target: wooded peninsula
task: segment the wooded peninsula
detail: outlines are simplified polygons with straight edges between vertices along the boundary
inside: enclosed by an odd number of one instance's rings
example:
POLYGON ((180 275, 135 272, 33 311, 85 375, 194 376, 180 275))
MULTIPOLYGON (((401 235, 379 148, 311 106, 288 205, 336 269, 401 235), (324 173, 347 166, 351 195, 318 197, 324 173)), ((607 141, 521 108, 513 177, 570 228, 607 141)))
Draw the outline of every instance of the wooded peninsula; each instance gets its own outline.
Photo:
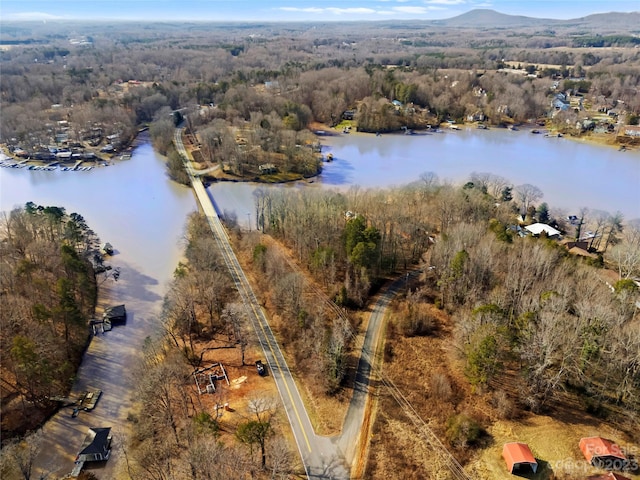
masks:
MULTIPOLYGON (((402 187, 338 192, 255 190, 256 230, 247 232, 232 219, 224 219, 234 246, 314 413, 314 428, 323 435, 336 434, 350 402, 360 353, 357 345, 376 297, 395 279, 406 279, 389 308, 375 385, 368 445, 360 450, 360 478, 412 478, 418 470, 427 478, 438 478, 443 466, 384 385, 393 384, 473 478, 502 478, 494 467, 497 449, 515 429, 532 439, 538 457, 578 449, 572 435, 592 425, 604 426, 629 447, 640 443, 640 319, 637 312, 640 271, 640 226, 616 214, 582 211, 576 216, 556 219, 535 185, 514 186, 498 174, 474 173, 464 185, 450 185, 427 171, 416 182, 402 187), (536 427, 550 435, 540 440, 536 427)), ((110 161, 125 154, 139 129, 149 129, 155 148, 165 156, 171 178, 187 185, 190 179, 173 144, 178 126, 183 127, 195 168, 212 178, 280 182, 319 175, 324 160, 318 138, 336 132, 388 133, 466 124, 510 128, 525 125, 632 149, 639 145, 640 85, 639 13, 602 15, 544 25, 531 20, 470 14, 447 21, 361 24, 232 24, 162 23, 76 24, 72 30, 57 23, 3 23, 0 38, 2 143, 13 158, 49 163, 110 161)), ((295 478, 302 474, 277 402, 264 397, 249 399, 249 416, 236 424, 218 418, 221 394, 213 407, 194 392, 193 379, 209 351, 229 349, 240 372, 257 346, 205 218, 196 213, 187 220, 184 256, 162 305, 161 335, 147 339, 141 364, 135 367, 138 401, 129 414, 131 436, 124 447, 129 479, 295 478)), ((86 344, 99 281, 118 278, 98 252, 98 238, 78 213, 30 204, 3 214, 0 224, 0 267, 3 439, 0 473, 7 478, 29 478, 36 439, 20 436, 37 427, 54 409, 53 397, 67 395, 86 344), (18 398, 22 409, 14 426, 4 413, 18 398)), ((568 465, 545 464, 538 479, 578 479, 568 465)), ((624 474, 638 479, 637 463, 624 474)))

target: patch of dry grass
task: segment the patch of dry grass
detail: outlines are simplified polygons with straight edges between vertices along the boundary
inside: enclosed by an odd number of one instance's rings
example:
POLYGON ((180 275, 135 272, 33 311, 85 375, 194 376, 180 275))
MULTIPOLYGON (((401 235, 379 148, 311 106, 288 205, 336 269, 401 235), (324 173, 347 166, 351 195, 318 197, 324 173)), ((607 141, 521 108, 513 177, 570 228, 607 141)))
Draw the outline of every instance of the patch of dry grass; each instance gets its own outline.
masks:
MULTIPOLYGON (((315 431, 319 435, 330 436, 338 434, 341 430, 351 396, 352 388, 343 388, 337 395, 329 396, 324 393, 321 379, 305 374, 294 367, 294 354, 290 345, 279 342, 281 348, 293 375, 315 431)), ((243 245, 235 250, 244 271, 261 303, 276 337, 280 337, 279 333, 283 327, 286 320, 279 315, 278 310, 271 302, 271 292, 268 290, 269 286, 259 280, 259 275, 254 272, 250 255, 253 249, 243 245)), ((319 289, 313 278, 303 269, 295 268, 295 259, 293 253, 267 235, 261 235, 258 240, 270 249, 277 249, 279 255, 287 259, 286 268, 290 271, 304 275, 307 285, 314 289, 319 289)), ((357 364, 357 360, 353 354, 350 359, 350 365, 357 364)), ((246 241, 247 245, 256 239, 246 241)))
MULTIPOLYGON (((433 313, 438 315, 438 326, 435 336, 403 338, 391 328, 387 340, 384 371, 396 384, 422 418, 463 465, 470 478, 486 480, 502 480, 509 477, 501 453, 505 442, 519 441, 527 443, 539 462, 538 474, 525 477, 543 480, 577 480, 602 471, 588 465, 578 447, 579 438, 600 435, 616 441, 628 451, 640 453, 640 447, 621 431, 585 413, 579 405, 572 405, 569 398, 555 408, 552 415, 536 415, 523 411, 513 399, 507 405, 505 398, 517 397, 517 391, 473 393, 462 373, 463 365, 453 346, 450 321, 443 312, 433 313), (476 448, 455 448, 446 442, 447 419, 456 414, 466 414, 476 419, 486 430, 487 434, 476 448)), ((399 409, 392 397, 382 387, 372 436, 365 478, 415 478, 415 472, 420 472, 420 478, 449 478, 446 467, 438 464, 433 452, 424 441, 420 440, 417 431, 399 409)), ((633 480, 640 480, 640 474, 623 474, 633 480)), ((506 376, 518 374, 512 371, 506 376)))
MULTIPOLYGON (((603 473, 603 470, 592 467, 585 460, 578 446, 580 438, 599 435, 613 440, 631 451, 638 451, 638 445, 631 444, 623 433, 605 424, 593 420, 588 417, 584 418, 585 423, 572 423, 562 419, 549 416, 532 414, 518 421, 500 420, 494 422, 487 430, 494 441, 491 446, 478 452, 468 469, 474 477, 489 480, 504 480, 506 470, 504 461, 501 456, 504 443, 516 441, 527 443, 540 465, 537 476, 531 475, 526 478, 545 479, 582 479, 593 474, 603 473)), ((640 475, 636 474, 624 473, 624 475, 634 480, 640 479, 640 475)))
MULTIPOLYGON (((578 447, 578 441, 582 436, 601 435, 613 439, 636 451, 640 451, 623 433, 580 411, 557 410, 554 416, 535 415, 522 411, 514 399, 518 392, 508 390, 508 377, 504 383, 505 392, 473 392, 463 373, 463 363, 454 345, 452 321, 445 312, 432 307, 429 313, 437 323, 433 335, 420 337, 404 337, 399 334, 399 328, 392 323, 388 325, 383 369, 429 426, 473 479, 502 480, 508 476, 501 454, 503 444, 510 441, 522 441, 528 443, 540 464, 539 474, 527 478, 546 479, 577 479, 599 471, 586 464, 578 447), (462 414, 469 416, 482 425, 487 433, 475 448, 450 446, 446 440, 447 422, 451 417, 462 414)), ((355 469, 360 478, 414 478, 447 479, 451 476, 446 467, 423 440, 385 388, 377 388, 371 420, 372 425, 367 459, 355 469)), ((323 395, 318 379, 298 376, 296 380, 317 433, 325 436, 339 433, 352 391, 346 389, 337 397, 323 395)), ((260 291, 258 296, 262 299, 276 333, 283 320, 270 303, 268 292, 260 291)), ((278 249, 292 260, 292 255, 271 239, 263 237, 260 241, 278 249)), ((240 254, 245 271, 250 272, 251 259, 240 254)), ((366 327, 366 311, 360 321, 360 330, 366 327)), ((285 348, 285 355, 290 361, 292 353, 285 348)), ((638 475, 624 474, 635 480, 640 480, 638 475)), ((259 284, 254 277, 251 284, 256 288, 259 284)), ((354 353, 350 361, 355 362, 358 356, 354 353)))

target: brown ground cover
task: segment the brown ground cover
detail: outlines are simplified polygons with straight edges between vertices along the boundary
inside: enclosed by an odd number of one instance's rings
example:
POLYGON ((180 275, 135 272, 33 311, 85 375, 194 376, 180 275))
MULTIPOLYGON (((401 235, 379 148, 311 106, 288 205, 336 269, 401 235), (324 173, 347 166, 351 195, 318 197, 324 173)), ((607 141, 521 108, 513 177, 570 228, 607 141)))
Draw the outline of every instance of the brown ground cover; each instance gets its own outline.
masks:
MULTIPOLYGON (((242 364, 240 347, 228 348, 228 343, 221 341, 212 340, 205 342, 194 342, 195 350, 200 351, 208 349, 203 356, 202 367, 208 367, 216 363, 222 364, 229 380, 229 384, 224 380, 215 380, 215 393, 205 393, 199 394, 193 376, 189 391, 193 404, 198 405, 200 411, 208 412, 213 418, 217 418, 220 428, 220 439, 225 443, 235 443, 235 433, 240 423, 255 419, 252 415, 249 404, 251 400, 260 398, 270 400, 277 400, 279 396, 275 383, 267 371, 267 375, 263 376, 258 375, 255 365, 256 360, 264 360, 262 352, 258 346, 254 345, 249 346, 245 353, 245 365, 242 364)), ((277 421, 277 429, 286 432, 290 432, 285 412, 279 410, 276 415, 277 421)))
POLYGON ((2 432, 11 432, 16 435, 21 435, 34 430, 46 420, 51 415, 56 411, 55 405, 51 405, 47 408, 37 407, 32 403, 26 401, 24 397, 14 386, 16 384, 14 375, 4 367, 0 366, 2 381, 0 385, 0 402, 1 408, 0 415, 2 432))
MULTIPOLYGON (((384 351, 384 374, 392 380, 446 447, 464 467, 472 479, 503 480, 507 474, 501 454, 503 444, 510 441, 527 442, 541 465, 535 479, 577 479, 600 471, 587 464, 578 448, 578 440, 585 436, 601 435, 613 439, 632 452, 640 452, 640 448, 624 432, 584 412, 583 406, 573 404, 570 395, 547 415, 535 415, 520 408, 513 399, 519 397, 514 383, 508 380, 519 372, 507 372, 501 380, 485 392, 474 392, 463 374, 463 364, 453 342, 453 322, 444 312, 433 307, 431 312, 437 323, 434 335, 422 337, 403 337, 393 320, 393 309, 390 309, 384 351), (474 446, 452 445, 447 441, 448 420, 457 415, 464 415, 477 420, 487 433, 474 446)), ((368 447, 365 463, 354 471, 363 472, 360 478, 416 478, 416 472, 421 471, 420 478, 448 478, 445 464, 423 440, 387 390, 375 380, 371 383, 377 387, 371 404, 374 408, 365 415, 373 424, 368 447)), ((326 397, 311 378, 298 376, 297 380, 317 433, 331 435, 340 431, 352 390, 345 387, 337 397, 326 397)), ((268 292, 251 273, 251 259, 240 252, 240 260, 263 303, 276 333, 284 320, 270 302, 268 292)), ((260 242, 277 250, 289 260, 292 271, 305 272, 295 261, 291 252, 270 237, 261 235, 260 242)), ((350 373, 354 373, 358 355, 357 349, 352 353, 350 373)), ((361 314, 359 331, 365 330, 368 311, 361 314)), ((306 281, 317 288, 311 276, 305 274, 306 281)), ((624 473, 633 480, 640 479, 638 474, 624 473)), ((252 251, 247 248, 238 248, 242 252, 252 251)), ((284 345, 285 355, 292 356, 284 345)), ((241 243, 250 242, 245 238, 241 243)))
MULTIPOLYGON (((502 480, 508 476, 501 454, 504 443, 518 441, 527 443, 540 464, 538 473, 525 478, 546 479, 582 479, 602 471, 588 465, 578 447, 579 438, 600 435, 618 442, 626 451, 638 456, 640 448, 624 431, 586 413, 583 405, 576 404, 575 397, 568 395, 546 415, 536 415, 522 409, 513 399, 519 396, 511 381, 519 372, 507 372, 502 379, 484 392, 474 392, 462 374, 463 366, 452 342, 452 320, 439 311, 437 331, 433 336, 406 338, 396 333, 392 321, 388 328, 383 370, 410 401, 412 405, 445 446, 463 466, 470 478, 488 480, 502 480), (447 441, 448 420, 458 414, 470 416, 478 421, 487 433, 473 446, 453 445, 447 441)), ((382 387, 379 392, 365 478, 412 478, 416 471, 421 471, 420 478, 449 478, 446 467, 425 442, 420 440, 418 433, 389 394, 382 387)), ((624 474, 634 480, 640 479, 640 471, 624 474)))
MULTIPOLYGON (((279 342, 296 382, 317 435, 332 435, 340 433, 352 391, 351 385, 358 359, 358 353, 352 353, 349 358, 347 386, 333 396, 328 396, 323 392, 319 379, 306 375, 294 366, 294 353, 286 343, 279 342)), ((304 296, 317 298, 317 295, 322 295, 321 289, 307 272, 297 264, 291 251, 268 235, 259 235, 255 231, 253 235, 245 235, 244 239, 236 239, 242 244, 236 250, 240 262, 256 294, 260 300, 275 334, 279 338, 279 333, 288 319, 283 317, 272 302, 268 284, 260 280, 260 276, 253 271, 252 260, 249 254, 254 249, 246 246, 258 242, 266 245, 268 249, 275 249, 285 260, 286 268, 291 272, 296 272, 305 276, 307 288, 304 296)))

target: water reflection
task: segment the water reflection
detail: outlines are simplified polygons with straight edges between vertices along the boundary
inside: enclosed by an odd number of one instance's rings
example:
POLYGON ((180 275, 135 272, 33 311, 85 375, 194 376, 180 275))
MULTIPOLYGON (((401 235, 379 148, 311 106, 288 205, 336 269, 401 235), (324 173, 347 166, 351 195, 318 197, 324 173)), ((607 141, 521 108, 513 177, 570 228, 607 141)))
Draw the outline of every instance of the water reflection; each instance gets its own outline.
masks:
MULTIPOLYGON (((323 137, 324 153, 332 153, 335 161, 324 164, 322 176, 313 183, 313 187, 344 189, 356 184, 365 187, 381 187, 398 186, 417 181, 423 172, 435 172, 441 179, 457 183, 467 182, 472 172, 487 172, 502 176, 515 185, 530 183, 540 188, 544 194, 543 200, 553 208, 575 213, 583 207, 614 212, 621 211, 626 219, 640 218, 640 151, 620 152, 611 147, 588 144, 561 138, 547 138, 542 135, 533 135, 528 130, 510 131, 503 129, 482 130, 468 129, 421 135, 388 134, 379 136, 354 134, 323 137)), ((245 211, 253 211, 252 191, 257 185, 213 184, 211 190, 221 210, 234 211, 238 204, 237 217, 241 223, 245 211)), ((283 188, 280 186, 261 186, 261 188, 283 188)))
POLYGON ((143 137, 131 160, 119 162, 107 167, 96 167, 89 171, 29 171, 25 169, 0 168, 0 209, 6 211, 31 201, 37 204, 63 206, 68 213, 75 212, 81 214, 102 240, 111 243, 120 254, 113 257, 130 262, 152 278, 168 278, 176 264, 180 253, 179 245, 187 213, 196 208, 195 201, 190 189, 175 184, 167 178, 163 159, 155 153, 147 139, 143 137))
MULTIPOLYGON (((144 338, 160 330, 159 318, 163 298, 182 252, 181 238, 187 215, 197 208, 191 189, 174 184, 166 177, 163 159, 156 154, 145 137, 130 160, 86 171, 29 171, 25 169, 0 168, 0 208, 4 211, 31 201, 37 204, 62 206, 68 213, 75 212, 81 214, 102 240, 112 243, 116 254, 108 259, 109 264, 121 270, 119 281, 107 280, 101 287, 101 301, 126 304, 128 317, 125 325, 93 338, 77 376, 74 392, 99 388, 103 393, 95 409, 89 413, 83 412, 76 418, 71 418, 69 410, 62 409, 44 427, 44 442, 35 464, 35 476, 51 474, 60 478, 71 471, 74 459, 89 426, 110 426, 115 439, 112 457, 100 470, 100 478, 118 478, 117 471, 122 465, 121 447, 130 424, 125 418, 131 410, 132 371, 141 355, 144 338)), ((102 303, 99 310, 110 304, 102 303)))

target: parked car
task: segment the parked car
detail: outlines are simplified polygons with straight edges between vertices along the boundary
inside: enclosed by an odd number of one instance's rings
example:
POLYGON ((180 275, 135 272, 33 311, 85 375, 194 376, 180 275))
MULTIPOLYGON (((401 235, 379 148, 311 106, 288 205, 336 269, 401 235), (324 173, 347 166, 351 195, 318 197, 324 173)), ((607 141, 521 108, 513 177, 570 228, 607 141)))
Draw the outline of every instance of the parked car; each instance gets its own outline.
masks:
POLYGON ((255 363, 257 371, 260 376, 265 376, 266 374, 266 370, 264 365, 261 360, 259 360, 255 362, 255 363))

